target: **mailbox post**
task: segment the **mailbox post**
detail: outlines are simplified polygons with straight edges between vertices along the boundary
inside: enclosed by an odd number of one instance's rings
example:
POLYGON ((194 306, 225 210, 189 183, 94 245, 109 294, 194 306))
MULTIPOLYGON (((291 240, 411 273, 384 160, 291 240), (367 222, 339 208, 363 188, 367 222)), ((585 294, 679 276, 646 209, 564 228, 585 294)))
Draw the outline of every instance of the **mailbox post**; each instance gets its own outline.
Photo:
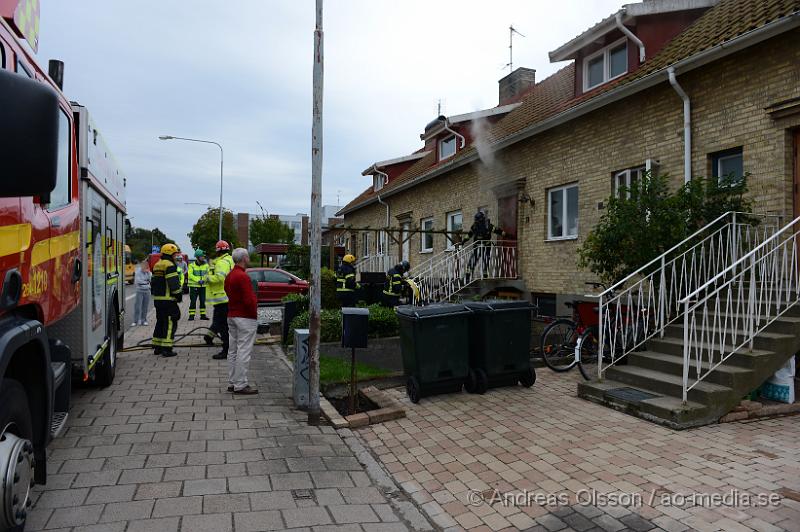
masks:
POLYGON ((368 326, 369 310, 365 308, 354 308, 346 307, 342 309, 342 347, 347 347, 351 348, 351 378, 350 385, 349 406, 350 414, 356 414, 357 379, 356 364, 356 348, 366 348, 368 340, 368 326))

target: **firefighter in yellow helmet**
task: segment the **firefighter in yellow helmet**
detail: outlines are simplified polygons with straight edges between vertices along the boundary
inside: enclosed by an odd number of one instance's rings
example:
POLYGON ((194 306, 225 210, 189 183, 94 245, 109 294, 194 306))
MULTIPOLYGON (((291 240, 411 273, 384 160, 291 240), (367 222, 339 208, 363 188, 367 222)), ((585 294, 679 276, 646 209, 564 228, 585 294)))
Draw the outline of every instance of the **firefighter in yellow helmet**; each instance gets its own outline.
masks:
POLYGON ((354 255, 350 254, 346 254, 343 258, 342 263, 336 273, 336 291, 339 302, 342 307, 351 307, 356 305, 359 286, 356 280, 356 271, 354 265, 356 259, 354 255))
POLYGON ((178 304, 182 298, 182 289, 179 272, 176 266, 174 257, 178 251, 176 244, 167 243, 161 247, 161 258, 152 268, 151 291, 156 311, 156 321, 152 339, 154 354, 166 357, 171 357, 177 355, 173 350, 175 331, 180 317, 180 312, 178 304))

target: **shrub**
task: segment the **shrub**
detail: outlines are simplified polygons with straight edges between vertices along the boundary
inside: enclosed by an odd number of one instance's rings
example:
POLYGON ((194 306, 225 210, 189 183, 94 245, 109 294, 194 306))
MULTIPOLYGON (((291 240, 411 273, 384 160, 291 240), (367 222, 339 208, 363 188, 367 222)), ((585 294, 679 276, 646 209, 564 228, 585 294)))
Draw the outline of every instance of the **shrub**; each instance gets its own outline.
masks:
POLYGON ((309 296, 305 294, 291 293, 283 297, 281 301, 284 302, 297 302, 298 306, 298 311, 307 311, 309 307, 309 296))
MULTIPOLYGON (((368 333, 371 338, 395 336, 399 334, 399 321, 393 309, 377 305, 373 305, 369 307, 368 333)), ((341 339, 342 317, 340 309, 322 309, 321 314, 321 342, 336 342, 341 339)), ((290 329, 304 329, 309 327, 309 311, 305 309, 291 321, 290 329)))
POLYGON ((386 307, 376 304, 369 306, 369 320, 368 327, 369 335, 375 337, 380 337, 395 336, 399 334, 399 321, 393 308, 386 307))
POLYGON ((751 212, 752 201, 744 198, 747 188, 746 177, 735 181, 731 178, 696 178, 673 193, 669 191, 667 175, 647 175, 617 196, 610 197, 607 202, 607 209, 580 247, 578 265, 591 271, 607 284, 612 284, 654 259, 711 221, 728 211, 751 212))
POLYGON ((328 268, 321 268, 321 305, 323 309, 337 309, 341 308, 336 291, 336 273, 328 268))

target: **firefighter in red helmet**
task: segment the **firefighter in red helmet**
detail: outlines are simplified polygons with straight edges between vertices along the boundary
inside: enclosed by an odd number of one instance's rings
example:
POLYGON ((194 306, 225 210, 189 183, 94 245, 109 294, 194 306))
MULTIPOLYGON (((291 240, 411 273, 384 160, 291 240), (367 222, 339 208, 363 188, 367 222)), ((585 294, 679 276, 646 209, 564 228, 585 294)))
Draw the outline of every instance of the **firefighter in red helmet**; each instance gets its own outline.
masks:
POLYGON ((228 298, 224 288, 225 279, 233 268, 233 261, 231 255, 231 246, 227 241, 221 240, 215 244, 216 258, 210 266, 206 288, 206 301, 213 306, 212 323, 204 338, 207 345, 212 345, 214 336, 219 336, 222 341, 222 351, 211 358, 218 360, 227 359, 229 344, 227 317, 228 311, 228 298))

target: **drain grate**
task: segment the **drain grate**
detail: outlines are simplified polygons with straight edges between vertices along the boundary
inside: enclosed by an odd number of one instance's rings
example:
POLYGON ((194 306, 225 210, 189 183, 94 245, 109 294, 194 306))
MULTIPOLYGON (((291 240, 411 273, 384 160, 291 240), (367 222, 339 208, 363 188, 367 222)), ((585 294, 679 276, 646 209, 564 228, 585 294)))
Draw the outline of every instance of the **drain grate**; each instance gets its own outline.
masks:
POLYGON ((652 394, 636 389, 628 387, 607 390, 606 395, 612 398, 628 402, 640 402, 644 400, 659 397, 658 395, 652 394))
POLYGON ((312 490, 308 489, 294 489, 290 491, 294 500, 313 500, 314 496, 312 490))

